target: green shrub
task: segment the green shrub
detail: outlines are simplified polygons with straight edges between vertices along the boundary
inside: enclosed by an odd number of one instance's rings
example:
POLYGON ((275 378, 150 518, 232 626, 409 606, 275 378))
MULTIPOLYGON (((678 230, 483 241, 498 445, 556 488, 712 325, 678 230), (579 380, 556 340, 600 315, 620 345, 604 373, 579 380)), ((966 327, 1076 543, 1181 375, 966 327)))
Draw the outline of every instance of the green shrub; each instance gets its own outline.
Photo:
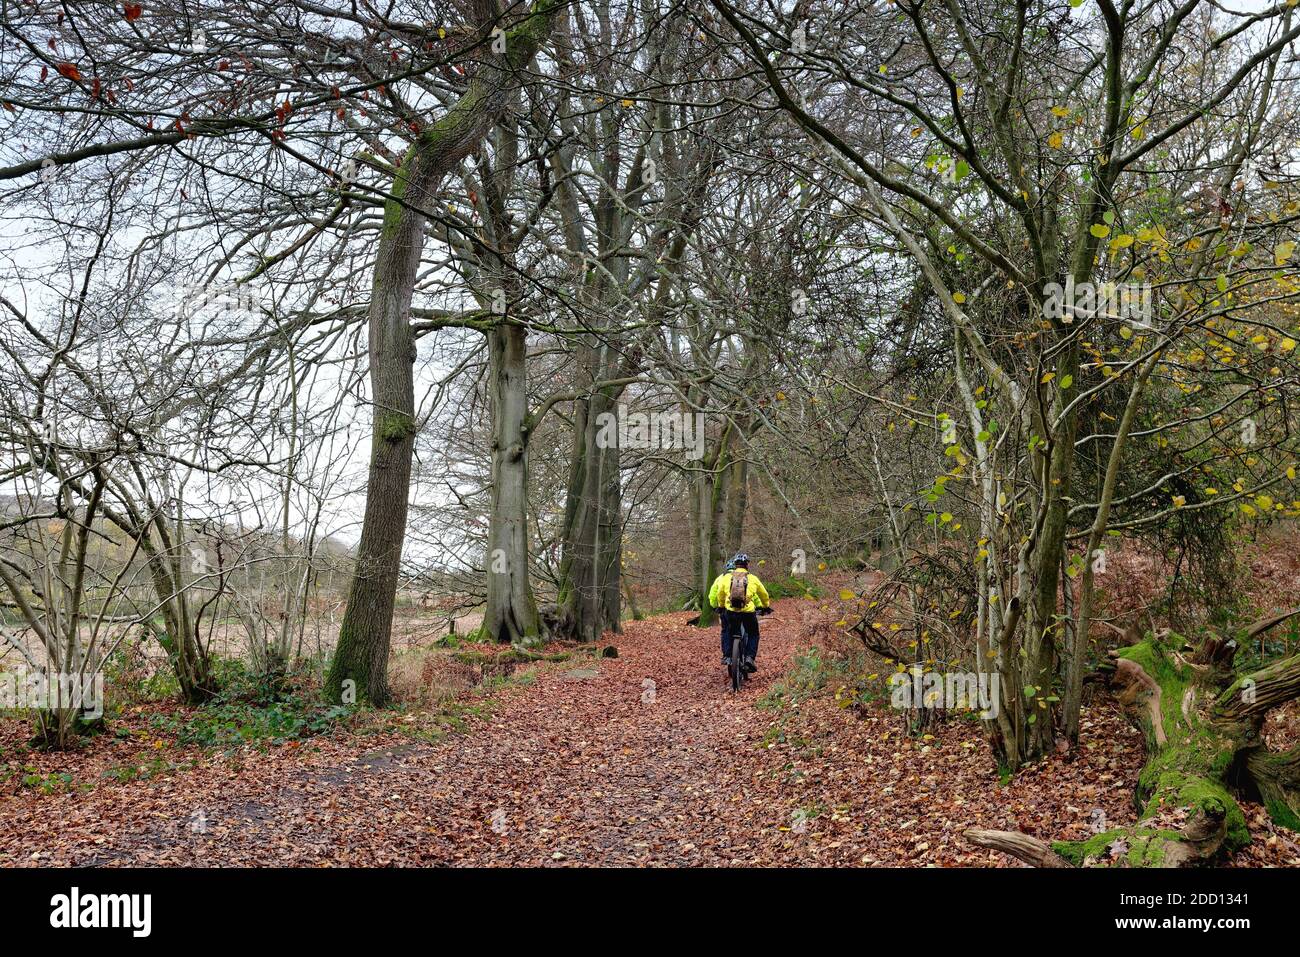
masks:
POLYGON ((113 766, 103 773, 102 777, 121 782, 146 780, 183 770, 187 770, 196 766, 197 762, 192 760, 188 761, 175 762, 159 756, 147 757, 142 753, 134 764, 113 766))
POLYGON ((245 701, 218 701, 182 715, 153 715, 150 720, 151 728, 175 735, 178 744, 229 748, 247 744, 263 746, 280 745, 292 740, 300 740, 328 732, 352 713, 352 708, 340 705, 330 705, 308 700, 296 693, 283 700, 262 705, 245 701))
POLYGON ((820 587, 796 576, 788 576, 784 578, 764 583, 772 600, 794 597, 804 597, 819 598, 822 594, 820 587))
POLYGON ((804 652, 796 654, 793 667, 781 680, 777 681, 759 702, 760 707, 773 709, 800 701, 813 695, 822 690, 833 675, 842 675, 848 670, 848 662, 842 658, 823 659, 821 648, 813 647, 804 652))
POLYGON ((175 674, 165 659, 151 659, 146 656, 138 639, 128 639, 105 661, 103 669, 104 683, 112 698, 119 702, 157 701, 174 700, 180 696, 180 686, 175 674))
POLYGON ((73 790, 75 785, 75 777, 70 772, 41 772, 39 768, 33 765, 23 765, 19 767, 6 769, 0 776, 0 782, 16 775, 20 786, 25 789, 37 791, 42 794, 50 794, 73 790))

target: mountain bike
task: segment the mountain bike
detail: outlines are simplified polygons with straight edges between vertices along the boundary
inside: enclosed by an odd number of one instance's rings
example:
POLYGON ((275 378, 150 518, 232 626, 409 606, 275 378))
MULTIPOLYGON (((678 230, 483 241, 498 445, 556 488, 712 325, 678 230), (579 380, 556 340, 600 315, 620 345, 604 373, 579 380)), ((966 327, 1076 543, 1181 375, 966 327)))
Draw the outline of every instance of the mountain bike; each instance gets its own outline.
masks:
POLYGON ((731 646, 730 663, 727 669, 733 692, 738 692, 746 679, 748 678, 748 674, 743 667, 743 651, 746 641, 745 629, 742 623, 739 635, 733 637, 731 646))
MULTIPOLYGON (((747 642, 746 630, 742 622, 739 635, 732 638, 730 658, 730 664, 727 671, 733 692, 738 692, 750 674, 743 668, 743 651, 747 642)), ((772 608, 762 608, 757 611, 759 616, 766 616, 771 614, 772 608)))

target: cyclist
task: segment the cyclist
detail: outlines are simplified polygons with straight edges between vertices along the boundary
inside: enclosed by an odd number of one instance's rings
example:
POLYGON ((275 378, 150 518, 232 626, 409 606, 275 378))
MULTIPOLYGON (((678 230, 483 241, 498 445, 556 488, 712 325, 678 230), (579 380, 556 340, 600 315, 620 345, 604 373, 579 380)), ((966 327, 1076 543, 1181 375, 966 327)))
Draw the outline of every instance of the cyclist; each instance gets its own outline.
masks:
POLYGON ((743 627, 746 635, 742 666, 749 673, 756 671, 756 658, 759 641, 758 614, 771 612, 770 596, 761 581, 748 570, 749 557, 741 551, 731 561, 733 569, 718 576, 709 592, 710 605, 723 614, 725 624, 722 643, 723 666, 730 666, 730 644, 743 627))

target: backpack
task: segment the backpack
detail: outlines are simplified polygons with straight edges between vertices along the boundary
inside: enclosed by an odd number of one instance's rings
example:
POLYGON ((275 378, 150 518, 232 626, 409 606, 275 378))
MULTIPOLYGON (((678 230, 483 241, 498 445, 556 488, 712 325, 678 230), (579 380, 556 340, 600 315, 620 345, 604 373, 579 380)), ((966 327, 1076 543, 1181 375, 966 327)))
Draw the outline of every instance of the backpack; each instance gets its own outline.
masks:
POLYGON ((729 604, 732 610, 741 610, 748 602, 748 573, 746 569, 738 568, 732 572, 730 581, 729 596, 729 604))

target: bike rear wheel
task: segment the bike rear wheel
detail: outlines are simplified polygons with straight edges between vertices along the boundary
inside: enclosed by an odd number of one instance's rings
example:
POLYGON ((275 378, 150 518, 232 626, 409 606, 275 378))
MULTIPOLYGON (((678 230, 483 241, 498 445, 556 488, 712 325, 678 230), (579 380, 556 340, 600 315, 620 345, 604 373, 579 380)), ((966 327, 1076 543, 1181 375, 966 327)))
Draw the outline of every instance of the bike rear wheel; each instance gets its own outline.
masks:
POLYGON ((732 643, 731 652, 731 662, 729 669, 733 692, 739 690, 744 679, 742 655, 743 641, 739 638, 735 638, 732 643))

